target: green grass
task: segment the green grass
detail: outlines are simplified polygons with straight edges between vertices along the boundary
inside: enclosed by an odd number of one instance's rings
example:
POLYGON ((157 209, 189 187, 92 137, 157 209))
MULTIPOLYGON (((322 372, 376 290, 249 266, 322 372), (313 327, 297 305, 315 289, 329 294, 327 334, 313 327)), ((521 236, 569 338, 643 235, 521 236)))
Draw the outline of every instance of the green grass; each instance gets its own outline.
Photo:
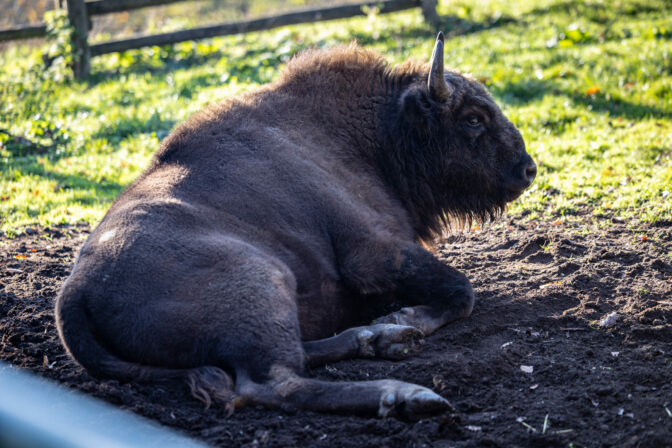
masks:
MULTIPOLYGON (((511 207, 510 212, 534 218, 560 219, 586 213, 646 221, 672 220, 672 18, 670 1, 656 0, 575 1, 547 0, 538 2, 493 0, 480 2, 446 1, 440 5, 449 39, 446 44, 446 64, 482 79, 524 136, 528 149, 539 164, 539 175, 532 189, 511 207)), ((11 236, 27 226, 98 221, 116 196, 146 167, 160 140, 180 121, 207 104, 273 80, 292 53, 311 46, 324 47, 356 39, 363 45, 378 49, 393 63, 410 57, 426 60, 432 51, 434 32, 424 23, 418 11, 284 28, 272 31, 126 52, 94 59, 92 79, 82 83, 60 80, 65 72, 57 67, 44 72, 38 48, 12 47, 0 54, 0 229, 11 236)))

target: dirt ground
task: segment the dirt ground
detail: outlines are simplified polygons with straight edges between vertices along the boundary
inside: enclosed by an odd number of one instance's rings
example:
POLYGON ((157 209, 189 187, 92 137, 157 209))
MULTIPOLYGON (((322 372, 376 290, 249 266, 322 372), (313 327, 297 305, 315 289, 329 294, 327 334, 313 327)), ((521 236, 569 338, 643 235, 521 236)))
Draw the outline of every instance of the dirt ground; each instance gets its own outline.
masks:
POLYGON ((36 229, 14 239, 0 238, 0 359, 147 417, 216 446, 429 447, 657 447, 672 446, 672 222, 649 225, 632 224, 606 219, 575 222, 525 222, 509 217, 489 227, 449 237, 436 248, 440 258, 468 274, 480 298, 470 318, 447 326, 428 338, 421 354, 406 361, 350 360, 311 370, 309 376, 334 380, 400 379, 430 387, 452 402, 457 412, 413 422, 397 420, 245 408, 228 418, 223 408, 204 410, 201 403, 191 398, 185 385, 163 386, 131 384, 94 380, 66 356, 54 328, 53 300, 89 230, 86 226, 36 229))

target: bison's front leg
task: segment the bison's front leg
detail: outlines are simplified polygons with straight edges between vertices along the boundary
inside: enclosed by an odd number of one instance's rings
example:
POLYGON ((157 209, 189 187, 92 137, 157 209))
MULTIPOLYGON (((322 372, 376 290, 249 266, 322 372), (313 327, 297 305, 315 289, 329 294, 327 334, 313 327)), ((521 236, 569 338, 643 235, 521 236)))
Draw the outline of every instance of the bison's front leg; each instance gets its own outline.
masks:
POLYGON ((463 315, 452 310, 445 310, 435 307, 422 305, 411 307, 405 307, 400 310, 381 317, 374 320, 372 324, 389 323, 395 323, 400 325, 411 326, 416 328, 423 332, 424 335, 428 335, 434 332, 439 328, 446 324, 459 318, 468 316, 469 312, 463 315))
POLYGON ((429 335, 442 326, 457 319, 469 316, 474 304, 475 296, 469 281, 465 275, 440 261, 429 252, 416 244, 410 243, 375 243, 362 245, 358 251, 344 258, 342 273, 346 281, 363 293, 393 293, 407 306, 398 311, 375 320, 374 323, 389 323, 412 326, 421 330, 425 335, 429 335))
POLYGON ((402 360, 416 353, 424 342, 423 333, 418 329, 412 326, 389 324, 384 323, 366 326, 350 328, 330 338, 304 342, 303 346, 306 356, 305 361, 308 366, 317 366, 345 359, 361 357, 366 358, 376 357, 385 359, 402 360))

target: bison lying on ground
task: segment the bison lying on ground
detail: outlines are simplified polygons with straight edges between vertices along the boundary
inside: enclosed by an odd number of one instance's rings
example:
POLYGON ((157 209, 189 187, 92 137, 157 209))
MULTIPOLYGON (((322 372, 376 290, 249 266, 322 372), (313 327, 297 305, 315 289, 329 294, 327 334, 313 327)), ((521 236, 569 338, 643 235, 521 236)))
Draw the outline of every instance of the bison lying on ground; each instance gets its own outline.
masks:
POLYGON ((537 171, 520 135, 479 83, 443 68, 443 36, 439 34, 430 66, 410 62, 391 69, 379 55, 353 45, 303 53, 291 61, 278 82, 207 108, 176 128, 161 146, 148 170, 120 196, 85 244, 57 300, 56 313, 59 333, 70 354, 93 375, 131 381, 186 377, 196 397, 221 402, 230 409, 247 403, 317 410, 419 416, 447 409, 448 401, 426 388, 398 381, 327 382, 303 377, 304 367, 359 356, 398 359, 412 354, 423 338, 446 323, 470 315, 475 295, 465 275, 442 263, 421 245, 453 220, 491 219, 530 185, 537 171), (374 324, 354 327, 378 317, 374 324))

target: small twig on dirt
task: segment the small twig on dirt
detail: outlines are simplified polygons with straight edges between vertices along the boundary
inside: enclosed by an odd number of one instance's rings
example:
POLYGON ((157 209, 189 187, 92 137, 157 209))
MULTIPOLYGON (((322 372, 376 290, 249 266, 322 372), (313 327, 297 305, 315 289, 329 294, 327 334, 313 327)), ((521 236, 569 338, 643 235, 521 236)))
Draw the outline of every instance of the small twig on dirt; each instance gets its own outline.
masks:
POLYGON ((667 414, 671 419, 672 417, 672 411, 669 410, 667 406, 664 406, 665 410, 666 410, 667 414))
POLYGON ((520 423, 533 432, 537 433, 536 427, 535 429, 532 425, 525 423, 527 422, 521 421, 520 423))
POLYGON ((545 433, 549 425, 548 424, 548 420, 549 414, 546 414, 544 421, 542 430, 542 434, 546 434, 545 433))
POLYGON ((575 431, 572 429, 567 429, 563 430, 558 430, 553 433, 555 434, 562 434, 571 432, 575 431))
POLYGON ((572 327, 562 328, 561 326, 560 330, 563 331, 588 331, 588 328, 572 327))
POLYGON ((519 417, 515 420, 520 423, 532 432, 536 433, 538 431, 533 426, 529 424, 524 421, 524 417, 519 417))

